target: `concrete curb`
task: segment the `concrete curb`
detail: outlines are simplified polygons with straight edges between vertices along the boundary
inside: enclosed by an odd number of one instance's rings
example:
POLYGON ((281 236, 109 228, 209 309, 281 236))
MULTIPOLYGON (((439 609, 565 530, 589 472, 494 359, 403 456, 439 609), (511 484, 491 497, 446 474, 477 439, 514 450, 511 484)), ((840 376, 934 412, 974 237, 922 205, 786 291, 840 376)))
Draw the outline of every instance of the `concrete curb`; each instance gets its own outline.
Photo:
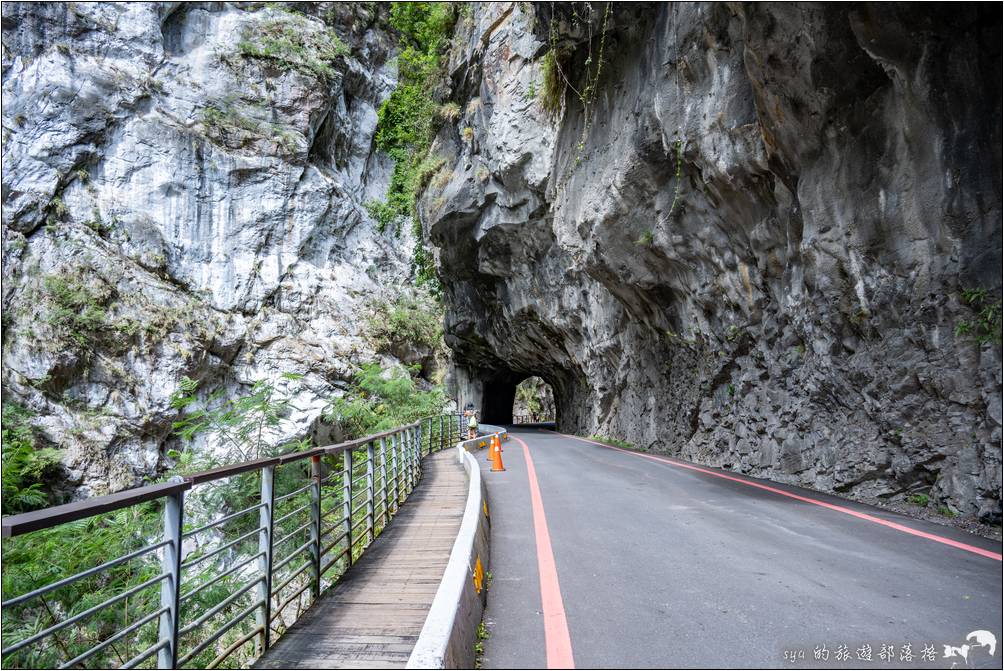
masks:
POLYGON ((487 577, 489 553, 489 522, 487 500, 477 459, 467 450, 477 449, 478 443, 487 443, 487 437, 462 442, 457 445, 458 458, 464 467, 469 479, 469 490, 463 519, 440 584, 421 632, 406 667, 410 669, 440 669, 473 668, 475 657, 474 650, 477 628, 481 621, 487 597, 487 577))

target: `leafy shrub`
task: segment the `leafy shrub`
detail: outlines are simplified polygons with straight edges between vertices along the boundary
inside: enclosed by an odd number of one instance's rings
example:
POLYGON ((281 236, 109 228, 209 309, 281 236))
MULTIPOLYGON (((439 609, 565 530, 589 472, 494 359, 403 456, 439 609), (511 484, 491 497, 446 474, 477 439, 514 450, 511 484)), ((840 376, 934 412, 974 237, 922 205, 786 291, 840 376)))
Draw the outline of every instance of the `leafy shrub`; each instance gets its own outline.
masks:
POLYGON ((431 168, 431 163, 441 159, 428 156, 438 121, 459 116, 459 106, 452 102, 439 103, 437 96, 442 95, 445 63, 444 56, 456 18, 456 8, 452 3, 401 2, 391 5, 390 25, 399 33, 399 77, 397 87, 379 109, 376 139, 377 147, 395 159, 395 166, 384 205, 366 208, 376 217, 381 232, 392 221, 397 226, 410 218, 417 243, 412 262, 417 284, 428 286, 435 292, 439 291, 431 257, 422 245, 422 230, 414 207, 419 194, 439 167, 431 168))
POLYGON ((36 509, 49 504, 51 497, 44 489, 44 480, 58 466, 60 451, 52 448, 40 448, 36 446, 34 431, 29 421, 31 413, 14 403, 4 403, 2 407, 2 510, 5 515, 36 509))
POLYGON ((962 302, 970 307, 976 314, 974 319, 961 321, 956 324, 955 331, 956 336, 970 335, 981 345, 987 342, 995 342, 999 344, 1002 338, 1002 305, 1001 301, 992 302, 985 288, 971 288, 962 290, 960 295, 962 302))
POLYGON ((371 305, 371 315, 368 319, 368 331, 378 350, 389 351, 402 346, 419 346, 434 350, 439 349, 442 344, 443 329, 442 322, 442 308, 433 298, 419 293, 399 295, 394 301, 374 301, 371 305))
POLYGON ((334 32, 328 29, 312 29, 312 22, 293 14, 287 16, 246 27, 238 46, 239 55, 247 59, 268 60, 283 69, 299 71, 323 81, 331 81, 336 75, 334 64, 338 58, 347 56, 351 51, 334 32))
POLYGON ((297 149, 296 135, 278 124, 261 121, 245 114, 237 108, 235 97, 230 97, 209 104, 200 110, 200 120, 209 139, 227 148, 242 148, 251 143, 264 140, 272 142, 289 154, 295 153, 297 149))
POLYGON ((44 319, 56 333, 57 339, 74 344, 79 347, 90 347, 106 327, 107 316, 105 308, 113 296, 113 291, 102 281, 88 281, 81 272, 71 272, 65 273, 54 273, 46 276, 43 281, 44 292, 43 299, 46 309, 44 319))
POLYGON ((349 438, 363 436, 413 422, 424 417, 440 413, 445 402, 445 394, 440 386, 425 391, 418 389, 413 378, 401 368, 385 370, 378 363, 365 364, 355 377, 351 388, 346 396, 332 401, 325 411, 324 419, 332 423, 337 423, 347 433, 349 438))
MULTIPOLYGON (((20 595, 142 548, 162 535, 162 506, 157 502, 150 502, 6 540, 3 544, 3 594, 11 596, 20 595)), ((185 412, 174 427, 185 442, 201 434, 215 434, 222 443, 232 443, 234 456, 242 460, 250 456, 307 447, 307 440, 273 446, 266 438, 267 430, 282 423, 290 402, 266 380, 254 384, 249 395, 224 401, 217 393, 198 399, 196 383, 186 378, 172 400, 173 406, 185 412)), ((219 605, 247 581, 246 573, 222 574, 258 553, 258 514, 239 516, 214 528, 219 537, 186 549, 186 561, 206 556, 227 539, 247 537, 216 558, 186 570, 184 587, 192 596, 181 606, 183 624, 219 606, 217 615, 208 624, 181 636, 182 651, 191 650, 209 631, 249 606, 253 591, 227 605, 219 605), (224 578, 211 587, 196 589, 218 575, 224 578)), ((3 635, 13 641, 21 640, 157 576, 162 571, 157 553, 147 553, 44 595, 4 609, 3 635)), ((48 645, 32 646, 3 659, 5 668, 55 668, 160 608, 160 585, 155 583, 45 640, 48 645)), ((185 497, 185 527, 191 530, 260 501, 260 475, 251 471, 191 490, 185 497)), ((157 618, 93 656, 87 664, 96 668, 116 668, 157 640, 157 618)), ((245 617, 244 621, 190 661, 191 666, 204 669, 218 653, 254 628, 254 617, 245 617)), ((15 410, 4 407, 4 504, 6 513, 9 470, 8 436, 27 444, 29 435, 7 433, 17 426, 15 410)), ((275 471, 276 493, 281 494, 301 486, 307 475, 292 465, 275 471)), ((172 453, 179 463, 176 473, 218 464, 211 461, 194 464, 190 453, 172 453)), ((276 524, 276 535, 289 535, 303 520, 296 517, 276 524)), ((250 652, 241 652, 227 661, 245 667, 250 652)), ((273 597, 274 603, 300 584, 294 583, 273 597)), ((302 505, 304 494, 285 503, 286 507, 302 505)))
POLYGON ((458 120, 460 116, 460 106, 454 102, 449 102, 439 106, 438 115, 441 120, 450 122, 454 122, 458 120))
POLYGON ((556 49, 552 48, 547 51, 542 58, 541 64, 543 77, 539 100, 542 108, 551 115, 557 114, 560 110, 564 97, 566 86, 559 61, 560 57, 556 49))
MULTIPOLYGON (((249 394, 236 398, 224 399, 225 390, 219 390, 200 400, 198 392, 198 383, 186 376, 182 380, 178 390, 171 396, 171 407, 185 414, 171 426, 183 441, 190 441, 199 434, 209 433, 215 435, 221 444, 229 448, 228 460, 235 462, 261 458, 305 448, 306 444, 298 440, 277 445, 270 440, 283 425, 291 408, 291 399, 279 392, 273 383, 267 380, 259 380, 253 384, 249 394)), ((285 372, 280 378, 292 381, 298 380, 303 376, 285 372)), ((216 464, 200 464, 204 467, 216 464)))

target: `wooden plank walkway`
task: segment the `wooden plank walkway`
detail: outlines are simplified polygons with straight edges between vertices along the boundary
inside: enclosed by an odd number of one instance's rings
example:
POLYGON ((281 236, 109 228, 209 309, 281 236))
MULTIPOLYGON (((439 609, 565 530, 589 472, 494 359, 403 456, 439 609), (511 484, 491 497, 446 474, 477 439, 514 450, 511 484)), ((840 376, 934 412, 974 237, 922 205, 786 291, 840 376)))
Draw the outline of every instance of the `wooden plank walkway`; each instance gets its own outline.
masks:
POLYGON ((446 449, 423 459, 424 473, 420 482, 392 521, 334 587, 323 594, 255 664, 253 668, 404 668, 422 628, 446 566, 463 517, 468 489, 467 477, 454 449, 446 449))

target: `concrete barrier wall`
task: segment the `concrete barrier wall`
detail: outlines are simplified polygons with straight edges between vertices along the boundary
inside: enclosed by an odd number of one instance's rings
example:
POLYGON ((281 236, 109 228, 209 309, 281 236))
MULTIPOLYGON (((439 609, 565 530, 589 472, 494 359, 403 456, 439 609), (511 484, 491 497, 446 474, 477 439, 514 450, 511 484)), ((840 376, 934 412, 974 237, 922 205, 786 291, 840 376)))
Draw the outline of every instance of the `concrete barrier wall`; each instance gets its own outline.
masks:
POLYGON ((487 597, 487 575, 489 568, 490 521, 486 495, 477 459, 467 450, 479 448, 479 441, 487 444, 487 437, 458 443, 457 454, 468 475, 469 489, 464 516, 443 577, 418 640, 408 661, 407 669, 442 669, 473 668, 475 658, 474 647, 478 625, 481 621, 487 597))

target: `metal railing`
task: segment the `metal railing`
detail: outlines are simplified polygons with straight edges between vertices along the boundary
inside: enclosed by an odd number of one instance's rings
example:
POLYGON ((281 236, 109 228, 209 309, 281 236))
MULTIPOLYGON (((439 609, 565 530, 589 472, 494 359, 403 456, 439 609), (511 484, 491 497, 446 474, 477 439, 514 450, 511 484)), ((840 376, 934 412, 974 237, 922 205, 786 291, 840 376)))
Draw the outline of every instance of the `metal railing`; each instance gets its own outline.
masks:
MULTIPOLYGON (((58 542, 61 525, 92 523, 103 530, 103 515, 131 514, 152 521, 149 535, 138 535, 135 549, 69 575, 54 575, 54 579, 17 596, 3 595, 4 645, 0 653, 3 668, 82 668, 86 666, 130 668, 233 667, 260 655, 330 585, 334 583, 386 526, 421 478, 421 457, 456 443, 463 430, 461 415, 428 417, 410 425, 345 443, 202 471, 170 482, 3 518, 3 537, 26 536, 17 542, 33 542, 32 534, 55 534, 58 542), (119 616, 101 619, 110 612, 119 616)), ((4 573, 18 568, 7 564, 6 546, 4 573)))
POLYGON ((555 416, 548 416, 540 415, 542 416, 530 415, 513 415, 513 424, 527 424, 538 423, 555 422, 555 416))

